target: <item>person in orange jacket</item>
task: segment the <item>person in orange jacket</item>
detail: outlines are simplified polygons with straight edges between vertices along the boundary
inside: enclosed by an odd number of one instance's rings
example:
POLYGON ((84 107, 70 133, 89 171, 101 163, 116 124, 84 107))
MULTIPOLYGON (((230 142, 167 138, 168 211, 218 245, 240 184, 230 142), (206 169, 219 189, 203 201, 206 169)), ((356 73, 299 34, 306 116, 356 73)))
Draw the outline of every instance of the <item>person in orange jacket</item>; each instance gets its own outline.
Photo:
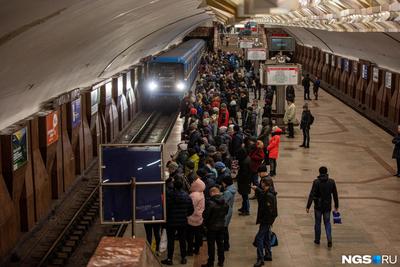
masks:
POLYGON ((277 160, 279 153, 280 136, 282 132, 282 131, 279 127, 275 126, 274 126, 272 130, 272 136, 269 142, 269 144, 267 148, 269 154, 270 166, 270 175, 271 177, 276 175, 277 160))
POLYGON ((229 123, 229 112, 225 103, 222 103, 221 106, 221 108, 219 112, 218 127, 219 127, 223 126, 228 127, 229 123))

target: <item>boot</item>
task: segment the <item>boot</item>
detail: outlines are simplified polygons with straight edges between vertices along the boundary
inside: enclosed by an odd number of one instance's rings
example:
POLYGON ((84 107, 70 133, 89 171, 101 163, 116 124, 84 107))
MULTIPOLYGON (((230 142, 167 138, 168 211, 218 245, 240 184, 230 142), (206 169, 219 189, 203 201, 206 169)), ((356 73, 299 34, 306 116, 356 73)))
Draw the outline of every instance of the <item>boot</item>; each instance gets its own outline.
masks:
POLYGON ((264 262, 261 260, 257 260, 257 262, 252 266, 256 267, 260 267, 264 265, 264 262))
POLYGON ((172 259, 164 259, 166 260, 162 260, 161 263, 165 265, 173 265, 172 259))

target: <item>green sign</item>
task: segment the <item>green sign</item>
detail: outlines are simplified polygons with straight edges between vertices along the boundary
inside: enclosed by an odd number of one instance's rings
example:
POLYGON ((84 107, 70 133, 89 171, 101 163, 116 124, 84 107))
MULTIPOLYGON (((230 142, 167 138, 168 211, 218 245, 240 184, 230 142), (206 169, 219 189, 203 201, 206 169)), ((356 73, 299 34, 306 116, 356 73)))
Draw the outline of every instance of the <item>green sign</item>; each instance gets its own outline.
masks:
POLYGON ((13 166, 13 171, 15 171, 25 164, 27 161, 27 152, 28 148, 27 139, 27 129, 26 127, 19 130, 12 135, 12 144, 13 166))

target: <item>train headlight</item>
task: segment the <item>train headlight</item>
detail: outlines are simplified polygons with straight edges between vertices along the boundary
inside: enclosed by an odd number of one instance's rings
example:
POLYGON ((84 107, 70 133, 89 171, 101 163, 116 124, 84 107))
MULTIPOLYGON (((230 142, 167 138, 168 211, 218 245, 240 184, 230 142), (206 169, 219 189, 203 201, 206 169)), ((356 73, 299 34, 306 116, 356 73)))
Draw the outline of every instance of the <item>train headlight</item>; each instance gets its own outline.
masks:
POLYGON ((158 84, 154 81, 150 81, 148 84, 148 87, 150 91, 154 91, 158 88, 158 84))
POLYGON ((185 88, 186 87, 184 82, 180 81, 176 84, 176 88, 180 91, 183 91, 185 88))

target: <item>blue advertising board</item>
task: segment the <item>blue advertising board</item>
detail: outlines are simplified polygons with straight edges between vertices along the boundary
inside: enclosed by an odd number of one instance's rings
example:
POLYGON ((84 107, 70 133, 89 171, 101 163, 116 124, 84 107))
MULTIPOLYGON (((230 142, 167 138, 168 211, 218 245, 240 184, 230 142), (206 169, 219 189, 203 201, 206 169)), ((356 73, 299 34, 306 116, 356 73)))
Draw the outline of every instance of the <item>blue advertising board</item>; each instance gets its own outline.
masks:
POLYGON ((143 146, 135 145, 125 146, 111 145, 104 145, 101 149, 101 196, 102 222, 106 223, 111 222, 122 222, 131 221, 133 216, 133 192, 135 192, 135 222, 161 221, 165 221, 164 201, 165 183, 163 178, 162 157, 162 145, 156 145, 143 146), (133 177, 135 178, 135 190, 133 191, 130 183, 133 177))
POLYGON ((79 126, 81 122, 81 99, 79 98, 71 102, 71 119, 72 127, 75 128, 79 126))

